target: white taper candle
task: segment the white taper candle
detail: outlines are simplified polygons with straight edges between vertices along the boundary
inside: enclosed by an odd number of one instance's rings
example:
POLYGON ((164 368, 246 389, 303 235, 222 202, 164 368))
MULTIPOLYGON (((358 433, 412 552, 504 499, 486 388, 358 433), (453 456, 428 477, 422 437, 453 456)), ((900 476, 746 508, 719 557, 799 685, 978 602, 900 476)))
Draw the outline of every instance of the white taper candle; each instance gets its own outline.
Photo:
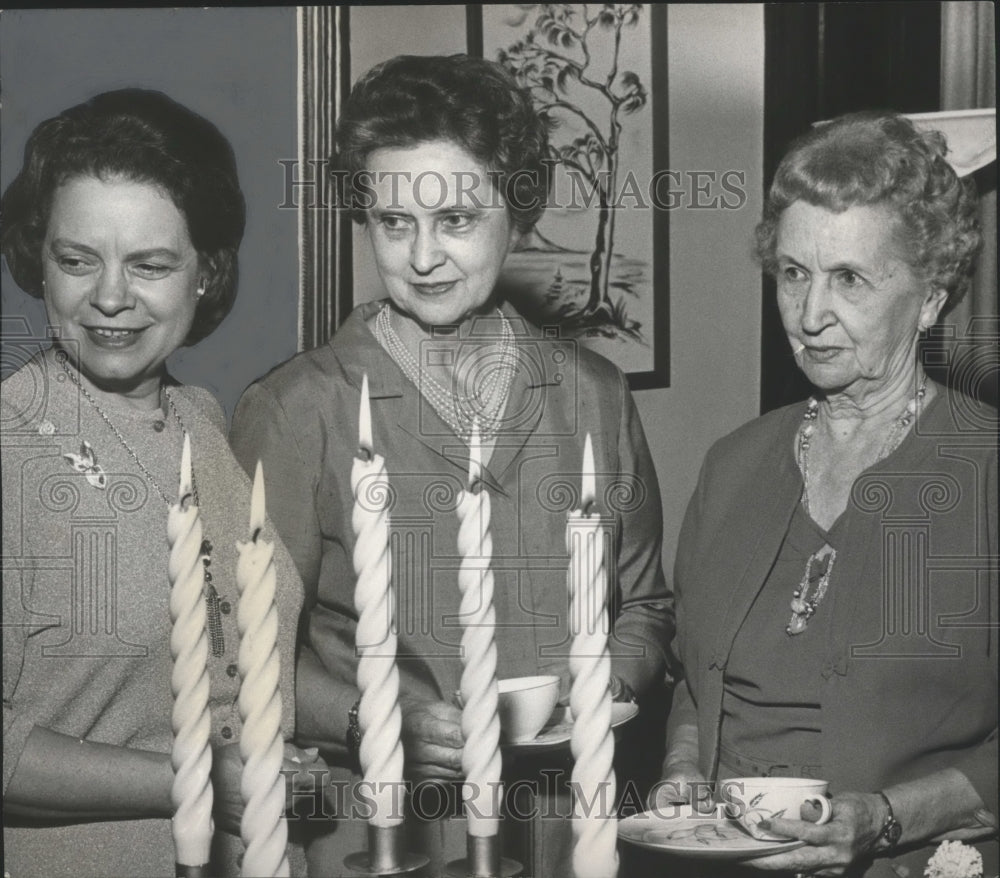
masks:
POLYGON ((258 460, 253 486, 250 515, 250 540, 238 543, 237 584, 240 596, 237 619, 240 638, 238 665, 241 681, 238 703, 243 725, 239 746, 243 762, 241 793, 244 803, 240 834, 246 848, 241 870, 242 876, 289 876, 290 870, 287 855, 287 825, 284 818, 285 780, 282 773, 284 747, 281 727, 282 699, 279 685, 280 673, 274 544, 259 538, 266 520, 263 469, 258 460))
POLYGON ((469 836, 497 836, 499 825, 499 800, 502 763, 499 745, 498 689, 496 680, 497 654, 495 642, 494 577, 491 567, 493 548, 490 530, 491 516, 490 496, 483 484, 473 491, 482 474, 482 452, 478 424, 474 424, 470 444, 469 489, 460 493, 457 511, 459 521, 458 548, 461 559, 458 582, 461 593, 460 616, 463 626, 462 641, 462 673, 460 687, 463 704, 461 721, 464 741, 462 762, 465 779, 463 787, 469 836))
POLYGON ((203 536, 199 508, 194 504, 190 438, 184 434, 178 502, 169 508, 167 536, 170 549, 168 575, 171 586, 169 605, 172 624, 170 645, 173 662, 171 685, 174 698, 172 714, 173 743, 171 756, 174 773, 171 797, 175 809, 172 824, 176 863, 185 867, 208 864, 213 831, 210 732, 208 658, 208 642, 206 632, 206 608, 203 596, 204 576, 201 551, 203 536))
POLYGON ((616 795, 616 784, 613 766, 614 742, 611 726, 610 662, 607 638, 607 598, 608 580, 600 515, 589 511, 596 498, 596 479, 592 442, 589 432, 586 437, 581 492, 581 509, 570 513, 567 526, 567 540, 570 557, 569 582, 572 639, 570 659, 571 683, 570 704, 574 720, 571 735, 571 746, 574 762, 571 778, 574 795, 573 833, 574 837, 573 867, 576 878, 615 878, 618 872, 617 821, 612 811, 616 795))
POLYGON ((356 646, 359 653, 357 680, 361 695, 358 717, 362 737, 359 754, 364 780, 374 805, 370 825, 377 827, 391 827, 403 822, 400 806, 404 761, 401 739, 401 715, 398 703, 399 676, 396 664, 397 638, 394 628, 388 507, 390 490, 384 458, 374 453, 368 383, 366 374, 362 383, 359 417, 359 455, 352 460, 351 483, 354 499, 352 522, 355 538, 353 561, 356 578, 354 601, 357 613, 356 646))

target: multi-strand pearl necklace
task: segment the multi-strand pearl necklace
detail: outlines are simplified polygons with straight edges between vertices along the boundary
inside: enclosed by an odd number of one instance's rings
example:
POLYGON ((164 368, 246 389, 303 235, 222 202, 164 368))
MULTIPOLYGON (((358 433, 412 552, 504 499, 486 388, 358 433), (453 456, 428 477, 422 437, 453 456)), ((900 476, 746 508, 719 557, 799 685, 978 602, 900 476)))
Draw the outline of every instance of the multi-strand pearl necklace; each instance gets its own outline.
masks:
MULTIPOLYGON (((60 351, 56 355, 57 361, 73 383, 105 423, 145 477, 152 485, 169 508, 173 503, 151 472, 143 463, 138 454, 129 444, 123 435, 94 397, 83 384, 75 370, 68 365, 66 352, 60 351)), ((220 600, 213 584, 213 578, 210 570, 212 547, 211 541, 206 538, 202 541, 201 552, 204 574, 204 592, 208 613, 208 628, 213 656, 224 655, 224 642, 220 614, 220 600)), ((164 387, 163 392, 170 410, 184 434, 188 431, 174 403, 169 388, 164 387)), ((192 493, 195 506, 200 505, 195 477, 192 469, 192 493)))
MULTIPOLYGON (((387 303, 378 312, 375 322, 376 337, 404 373, 454 433, 465 441, 470 441, 473 423, 477 423, 483 443, 491 441, 497 435, 512 382, 517 369, 518 358, 513 330, 500 308, 496 310, 501 326, 497 364, 480 377, 472 372, 472 394, 459 394, 446 387, 426 371, 406 346, 392 325, 390 308, 387 303)), ((456 386, 461 380, 457 374, 453 382, 456 386)), ((477 358, 472 364, 473 368, 482 362, 477 358)))
MULTIPOLYGON (((819 551, 809 556, 800 583, 794 591, 790 606, 792 613, 785 632, 791 637, 804 631, 828 589, 837 553, 835 549, 826 544, 819 551), (823 571, 818 578, 814 572, 817 566, 823 571)), ((819 402, 814 396, 808 401, 798 433, 796 459, 803 478, 803 488, 801 500, 804 511, 809 515, 809 480, 808 457, 810 444, 819 410, 819 402)), ((879 451, 874 463, 891 454, 901 443, 914 419, 918 414, 926 393, 927 379, 925 375, 916 392, 895 422, 879 451)))

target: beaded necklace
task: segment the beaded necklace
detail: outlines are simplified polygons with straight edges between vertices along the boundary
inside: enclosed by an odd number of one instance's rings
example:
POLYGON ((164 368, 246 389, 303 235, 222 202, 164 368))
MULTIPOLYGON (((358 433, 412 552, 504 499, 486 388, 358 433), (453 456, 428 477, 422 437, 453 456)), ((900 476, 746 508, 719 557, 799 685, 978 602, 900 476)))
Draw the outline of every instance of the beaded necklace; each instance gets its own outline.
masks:
MULTIPOLYGON (((802 633, 827 592, 837 554, 836 550, 826 544, 807 559, 803 575, 798 586, 794 591, 790 605, 792 613, 785 630, 787 635, 792 636, 802 633)), ((808 453, 819 410, 819 401, 812 396, 807 404, 797 438, 796 458, 803 480, 803 487, 801 501, 804 511, 809 515, 809 482, 808 453)), ((914 396, 897 419, 882 445, 874 462, 881 460, 890 454, 900 445, 919 410, 926 393, 927 379, 925 375, 914 396)))
MULTIPOLYGON (((56 353, 57 361, 69 378, 105 423, 169 508, 173 504, 151 472, 143 463, 136 451, 129 445, 123 435, 97 401, 80 380, 79 375, 67 364, 68 356, 63 350, 56 353)), ((223 655, 225 650, 220 611, 220 600, 210 572, 212 547, 211 540, 204 538, 200 549, 205 585, 203 591, 208 612, 208 628, 212 654, 217 657, 223 655)), ((170 410, 184 434, 188 431, 175 405, 169 388, 164 387, 163 392, 170 410)), ((192 468, 192 493, 194 504, 199 506, 199 500, 196 479, 192 468)), ((101 468, 94 464, 95 469, 101 468)))
MULTIPOLYGON (((390 308, 387 303, 378 312, 375 322, 376 337, 404 373, 454 433, 465 441, 470 440, 473 423, 478 422, 481 438, 484 443, 492 440, 499 431, 499 425, 517 366, 518 357, 512 327, 500 308, 495 310, 501 322, 498 362, 480 378, 472 375, 472 394, 457 394, 426 372, 404 343, 392 325, 390 308)), ((477 358, 477 365, 482 365, 483 360, 477 358)))

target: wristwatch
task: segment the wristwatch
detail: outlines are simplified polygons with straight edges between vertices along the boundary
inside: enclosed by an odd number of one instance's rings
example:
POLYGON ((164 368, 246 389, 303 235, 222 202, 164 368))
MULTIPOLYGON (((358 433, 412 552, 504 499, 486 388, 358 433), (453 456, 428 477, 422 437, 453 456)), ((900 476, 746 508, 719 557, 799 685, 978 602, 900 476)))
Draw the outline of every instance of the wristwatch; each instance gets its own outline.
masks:
POLYGON ((885 803, 887 810, 887 815, 878 834, 872 843, 872 850, 879 851, 887 851, 893 849, 898 843, 902 835, 903 828, 895 816, 891 802, 883 791, 875 792, 885 803))

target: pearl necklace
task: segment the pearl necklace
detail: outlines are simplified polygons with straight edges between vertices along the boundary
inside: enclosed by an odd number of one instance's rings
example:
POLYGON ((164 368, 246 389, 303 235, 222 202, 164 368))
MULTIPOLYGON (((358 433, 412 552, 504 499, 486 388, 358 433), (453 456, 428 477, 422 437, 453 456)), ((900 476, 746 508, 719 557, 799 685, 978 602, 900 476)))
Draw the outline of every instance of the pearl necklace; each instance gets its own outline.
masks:
MULTIPOLYGON (((790 603, 792 613, 785 632, 790 636, 802 633, 827 592, 837 554, 836 550, 825 543, 822 548, 807 559, 803 575, 790 603), (818 564, 822 572, 817 581, 815 570, 818 564), (815 580, 816 586, 810 595, 811 585, 815 580)), ((819 410, 819 402, 814 396, 808 401, 798 433, 796 460, 803 478, 803 487, 801 501, 804 511, 809 515, 809 502, 808 487, 809 480, 808 455, 810 444, 819 410)), ((886 457, 900 445, 919 410, 926 393, 927 379, 925 375, 914 396, 897 419, 882 445, 874 463, 886 457)))
MULTIPOLYGON (((143 463, 136 452, 128 443, 122 434, 93 396, 82 383, 76 371, 68 366, 68 355, 63 351, 57 351, 56 360, 73 383, 109 428, 140 470, 156 490, 169 508, 173 504, 148 468, 143 463)), ((204 573, 204 594, 208 611, 208 631, 210 638, 212 654, 217 657, 224 654, 225 648, 220 613, 220 600, 213 583, 213 577, 210 571, 212 544, 206 537, 202 543, 200 551, 204 573)), ((183 434, 189 433, 174 403, 169 388, 164 387, 163 392, 169 407, 183 434)), ((198 491, 194 472, 192 467, 192 495, 195 507, 199 505, 198 491)))
MULTIPOLYGON (((390 305, 385 304, 377 314, 375 322, 376 337, 404 373, 454 433, 465 441, 470 441, 473 424, 477 422, 482 442, 490 442, 499 431, 499 425, 517 367, 518 357, 513 331, 507 318, 499 308, 495 310, 501 322, 498 362, 481 378, 472 374, 473 389, 471 394, 457 394, 427 373, 403 342, 392 325, 390 305)), ((472 366, 482 365, 484 360, 477 356, 472 366)), ((462 379, 457 375, 454 380, 456 384, 462 379)))

